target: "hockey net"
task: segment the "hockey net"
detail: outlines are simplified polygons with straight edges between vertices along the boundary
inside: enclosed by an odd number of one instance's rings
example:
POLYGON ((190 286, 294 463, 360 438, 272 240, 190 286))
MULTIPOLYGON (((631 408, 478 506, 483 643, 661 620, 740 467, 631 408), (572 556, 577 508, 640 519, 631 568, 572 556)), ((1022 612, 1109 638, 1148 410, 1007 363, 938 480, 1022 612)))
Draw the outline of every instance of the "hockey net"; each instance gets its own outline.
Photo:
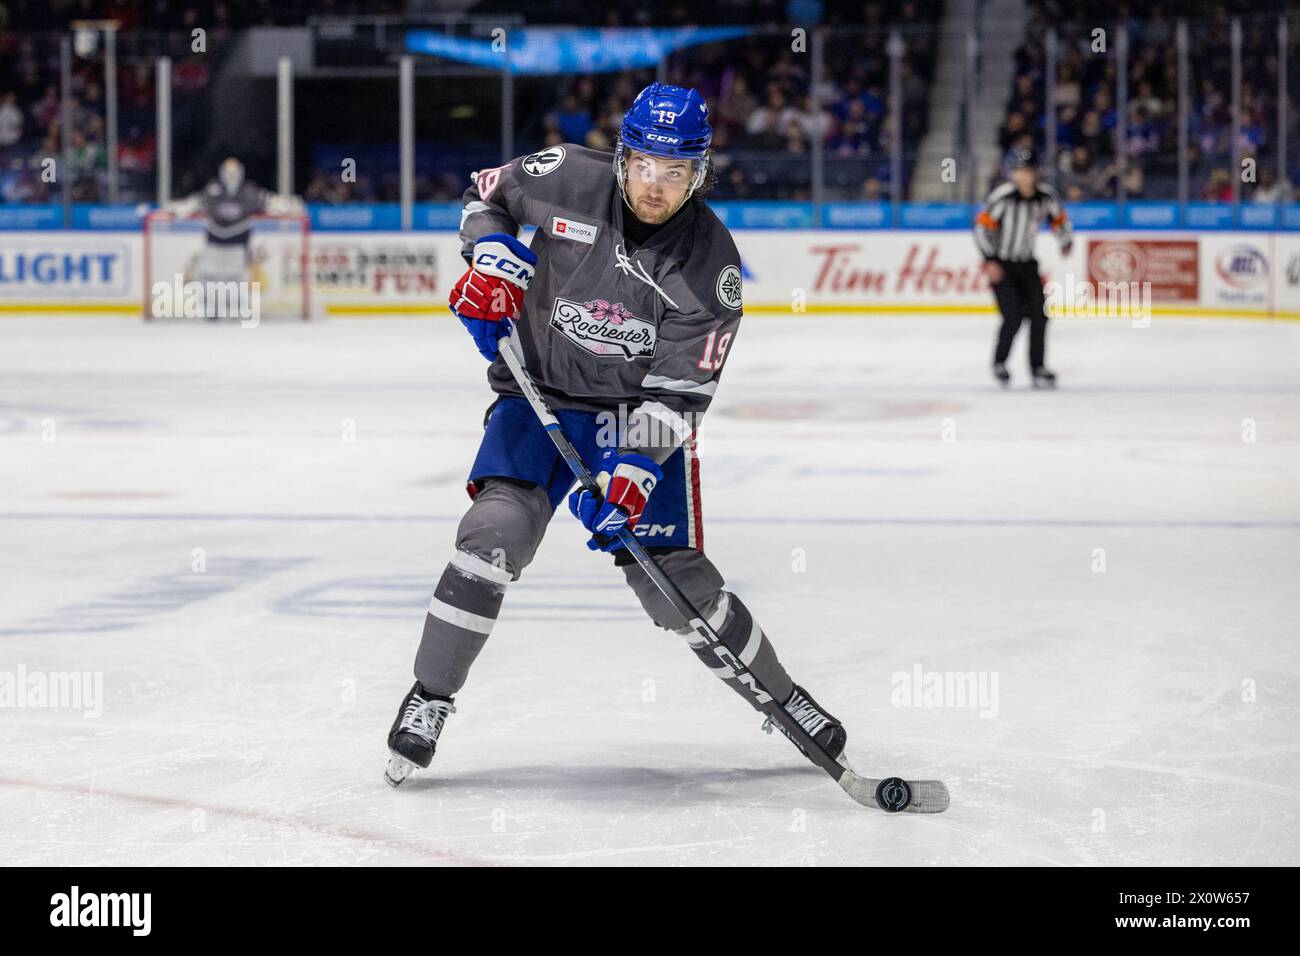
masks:
MULTIPOLYGON (((240 270, 237 280, 255 285, 260 318, 311 318, 313 313, 309 219, 305 213, 254 216, 247 265, 240 270)), ((148 214, 144 222, 144 318, 183 317, 187 314, 174 308, 193 287, 186 285, 212 278, 203 257, 208 247, 205 215, 179 218, 162 210, 148 214)))

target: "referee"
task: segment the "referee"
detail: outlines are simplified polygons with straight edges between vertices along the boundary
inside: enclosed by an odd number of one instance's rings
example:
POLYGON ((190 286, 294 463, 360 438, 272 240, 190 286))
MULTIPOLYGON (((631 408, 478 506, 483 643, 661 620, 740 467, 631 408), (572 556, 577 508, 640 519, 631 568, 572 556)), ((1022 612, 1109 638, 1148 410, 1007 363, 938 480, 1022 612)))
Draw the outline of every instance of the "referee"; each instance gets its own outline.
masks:
POLYGON ((1064 255, 1071 249, 1072 228, 1055 190, 1038 182, 1037 157, 1032 149, 1017 149, 1012 156, 1010 180, 994 188, 975 220, 974 233, 1002 318, 993 360, 993 375, 1005 389, 1011 380, 1006 365, 1015 336, 1025 318, 1030 320, 1029 364, 1034 388, 1055 388, 1056 375, 1045 367, 1045 346, 1047 318, 1038 263, 1034 257, 1034 243, 1044 220, 1049 220, 1064 255))

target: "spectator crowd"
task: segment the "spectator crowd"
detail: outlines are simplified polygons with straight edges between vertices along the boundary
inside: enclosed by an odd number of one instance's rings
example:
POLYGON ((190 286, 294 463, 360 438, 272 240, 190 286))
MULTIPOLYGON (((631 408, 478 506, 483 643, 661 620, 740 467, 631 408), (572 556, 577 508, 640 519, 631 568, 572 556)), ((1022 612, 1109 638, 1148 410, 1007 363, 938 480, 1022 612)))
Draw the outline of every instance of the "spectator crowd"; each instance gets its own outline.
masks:
MULTIPOLYGON (((611 150, 624 112, 637 91, 657 77, 700 89, 711 106, 718 199, 809 199, 813 150, 820 145, 826 198, 878 200, 893 195, 891 154, 901 146, 904 197, 927 125, 945 1, 715 0, 706 14, 675 0, 611 0, 597 25, 617 27, 747 24, 745 36, 679 49, 657 70, 516 78, 517 153, 568 141, 611 150), (902 37, 900 114, 890 111, 888 39, 892 30, 902 37), (821 30, 822 71, 812 75, 812 30, 821 30)), ((1233 151, 1256 162, 1242 197, 1261 202, 1291 201, 1295 188, 1278 170, 1277 19, 1267 0, 1238 0, 1230 12, 1217 0, 1160 0, 1130 9, 1109 0, 1029 0, 1030 15, 1012 65, 1013 82, 998 140, 1001 148, 1045 147, 1049 128, 1058 146, 1049 169, 1068 201, 1112 198, 1121 178, 1129 198, 1171 198, 1177 194, 1178 140, 1176 18, 1190 17, 1188 157, 1192 197, 1224 202, 1232 197, 1233 151), (1243 23, 1241 123, 1234 145, 1231 109, 1230 14, 1243 23), (1128 23, 1127 113, 1120 124, 1116 25, 1128 23), (1055 29, 1059 51, 1049 104, 1044 36, 1055 29), (1100 26, 1107 48, 1095 48, 1100 26)), ((65 153, 59 46, 75 19, 116 19, 120 24, 117 73, 119 201, 150 201, 156 172, 154 61, 163 52, 173 57, 173 116, 199 115, 216 66, 212 57, 191 53, 187 38, 199 26, 215 37, 252 26, 300 24, 319 14, 419 14, 429 4, 411 0, 0 0, 0 204, 58 202, 65 176, 76 202, 106 202, 108 154, 102 46, 92 41, 72 57, 70 134, 65 153), (70 168, 53 175, 48 161, 66 157, 70 168)), ((396 202, 397 172, 381 163, 345 182, 322 156, 370 147, 360 129, 355 143, 304 143, 309 166, 303 191, 309 202, 396 202)), ((415 186, 418 201, 458 198, 470 169, 482 164, 472 148, 453 155, 453 143, 426 143, 446 159, 421 165, 415 186)), ((480 16, 507 12, 537 23, 583 23, 582 3, 554 0, 525 11, 516 0, 479 0, 462 11, 480 16)), ((1300 18, 1295 18, 1288 51, 1293 91, 1288 126, 1300 130, 1300 18)), ((496 93, 480 83, 465 86, 482 98, 461 108, 490 115, 496 93)), ((331 105, 302 96, 298 109, 328 111, 331 105)), ((1299 168, 1300 134, 1295 134, 1288 170, 1299 168)), ((488 136, 478 152, 494 148, 488 136)))
MULTIPOLYGON (((1176 22, 1182 16, 1188 21, 1189 108, 1187 157, 1190 199, 1230 202, 1234 167, 1230 15, 1221 5, 1186 2, 1175 6, 1158 2, 1132 10, 1133 19, 1125 19, 1129 40, 1126 111, 1122 142, 1118 97, 1117 25, 1130 11, 1107 0, 1031 0, 1032 14, 1015 60, 1015 77, 999 142, 1004 151, 1026 146, 1045 148, 1049 125, 1053 126, 1058 152, 1047 160, 1065 199, 1073 201, 1114 198, 1121 174, 1127 198, 1177 198, 1179 86, 1176 22), (1046 103, 1046 33, 1055 29, 1058 49, 1051 104, 1046 103)), ((1273 4, 1239 0, 1231 11, 1242 24, 1241 122, 1235 149, 1238 158, 1254 161, 1242 183, 1242 199, 1267 203, 1292 201, 1294 188, 1277 173, 1278 85, 1277 9, 1273 4)), ((1290 64, 1300 63, 1300 28, 1290 35, 1290 64)), ((1289 126, 1297 129, 1296 97, 1292 92, 1289 126)))

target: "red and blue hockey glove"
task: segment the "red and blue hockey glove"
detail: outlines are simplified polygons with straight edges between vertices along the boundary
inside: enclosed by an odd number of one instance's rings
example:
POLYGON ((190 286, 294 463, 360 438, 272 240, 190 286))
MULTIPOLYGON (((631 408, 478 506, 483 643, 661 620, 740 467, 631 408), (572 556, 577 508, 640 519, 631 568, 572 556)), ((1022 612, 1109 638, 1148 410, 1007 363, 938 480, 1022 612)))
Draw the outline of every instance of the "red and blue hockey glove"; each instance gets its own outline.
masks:
POLYGON ((499 350, 499 339, 510 332, 510 319, 519 317, 525 292, 535 271, 537 256, 515 237, 504 234, 490 234, 478 239, 473 248, 469 270, 455 283, 449 297, 449 307, 469 331, 482 355, 489 360, 495 359, 499 350))
POLYGON ((618 540, 618 531, 624 527, 632 529, 643 514, 648 497, 664 473, 653 459, 643 455, 629 452, 618 454, 612 449, 606 449, 600 460, 600 471, 596 479, 604 494, 603 500, 580 488, 569 496, 569 509, 593 535, 586 545, 592 550, 613 551, 623 546, 618 540))

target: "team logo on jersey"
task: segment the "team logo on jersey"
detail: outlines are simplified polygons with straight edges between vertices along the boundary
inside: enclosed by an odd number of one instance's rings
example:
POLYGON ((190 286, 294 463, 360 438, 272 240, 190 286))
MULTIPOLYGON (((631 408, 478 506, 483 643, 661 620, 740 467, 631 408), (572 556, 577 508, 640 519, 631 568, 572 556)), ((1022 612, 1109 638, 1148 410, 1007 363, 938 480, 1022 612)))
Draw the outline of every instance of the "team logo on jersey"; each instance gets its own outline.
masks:
POLYGON ((742 279, 740 271, 736 265, 727 265, 719 274, 716 286, 716 293, 720 302, 729 309, 737 309, 741 307, 742 301, 742 279))
POLYGON ((552 223, 552 235, 558 238, 568 239, 590 245, 594 243, 598 229, 595 225, 553 216, 552 223))
POLYGON ((213 208, 213 218, 223 223, 236 222, 245 218, 252 213, 251 209, 247 211, 240 203, 233 201, 223 201, 216 204, 213 208))
POLYGON ((566 152, 563 146, 554 146, 526 156, 522 162, 522 166, 525 172, 532 176, 538 177, 543 176, 553 171, 561 165, 565 158, 566 152))
POLYGON ((557 297, 549 324, 582 348, 594 355, 620 357, 628 361, 654 355, 658 330, 653 324, 632 315, 622 303, 612 303, 599 299, 580 303, 557 297))

